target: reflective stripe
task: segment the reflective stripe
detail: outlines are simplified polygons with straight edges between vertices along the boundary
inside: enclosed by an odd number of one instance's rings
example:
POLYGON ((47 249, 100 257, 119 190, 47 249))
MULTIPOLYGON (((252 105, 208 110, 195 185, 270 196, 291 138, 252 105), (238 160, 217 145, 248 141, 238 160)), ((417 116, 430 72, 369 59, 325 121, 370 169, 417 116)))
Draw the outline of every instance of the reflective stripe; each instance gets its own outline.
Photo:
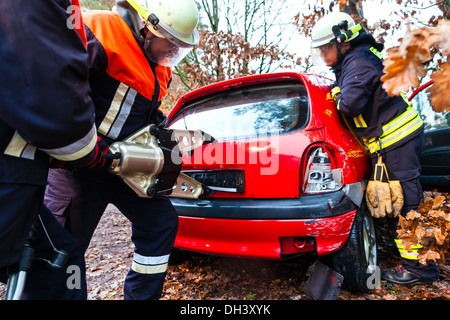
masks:
POLYGON ((359 115, 353 118, 356 128, 367 128, 367 125, 363 117, 362 118, 362 114, 359 115))
POLYGON ((120 83, 109 109, 102 122, 99 127, 98 131, 104 135, 112 139, 116 139, 119 135, 130 113, 136 97, 138 93, 124 84, 120 83))
MULTIPOLYGON (((398 249, 400 249, 404 250, 404 247, 402 243, 402 239, 395 239, 395 242, 398 249)), ((423 248, 423 247, 420 243, 416 245, 410 245, 411 249, 417 250, 423 248)))
POLYGON ((405 259, 414 260, 418 260, 418 254, 417 250, 413 250, 412 252, 409 252, 405 250, 401 250, 399 249, 400 256, 405 259))
POLYGON ((380 59, 383 59, 383 57, 381 53, 376 49, 374 47, 370 47, 370 49, 369 50, 376 56, 380 59))
POLYGON ((98 129, 98 132, 106 136, 108 133, 116 117, 120 110, 120 107, 126 95, 129 88, 129 87, 122 83, 121 82, 116 92, 110 107, 108 111, 98 129))
MULTIPOLYGON (((95 124, 85 137, 67 146, 53 149, 40 149, 55 158, 64 161, 71 161, 79 159, 89 154, 95 146, 97 138, 95 124)), ((7 155, 23 158, 34 160, 35 153, 37 148, 27 143, 20 135, 16 130, 4 153, 7 155)))
POLYGON ((16 131, 13 136, 4 153, 7 155, 18 157, 21 157, 22 152, 25 148, 27 144, 27 143, 20 135, 17 131, 16 131))
POLYGON ((37 148, 29 144, 27 144, 27 145, 23 151, 21 157, 24 158, 32 160, 34 160, 35 155, 37 148))
MULTIPOLYGON (((383 132, 379 139, 381 142, 381 148, 383 149, 388 147, 408 136, 420 128, 424 124, 417 112, 412 107, 408 107, 406 111, 399 116, 394 119, 387 124, 383 126, 383 132)), ((377 139, 375 137, 367 139, 363 139, 364 143, 368 148, 371 153, 379 152, 380 147, 377 139)))
POLYGON ((423 246, 419 244, 415 246, 416 245, 411 245, 411 250, 409 251, 405 250, 404 246, 402 244, 402 240, 400 239, 395 239, 395 242, 399 251, 401 257, 405 259, 414 260, 418 260, 418 249, 424 248, 423 247, 423 246))
POLYGON ((152 12, 138 2, 133 0, 128 0, 128 3, 145 19, 147 19, 152 12))
POLYGON ((407 104, 410 108, 411 107, 413 106, 411 100, 410 102, 404 93, 401 93, 400 95, 407 104))
POLYGON ((11 156, 29 159, 34 160, 36 149, 34 146, 28 144, 20 135, 16 130, 10 142, 4 152, 4 154, 11 156))
MULTIPOLYGON (((401 96, 408 106, 406 111, 386 124, 382 128, 382 133, 380 137, 362 138, 363 142, 371 153, 375 153, 381 149, 386 148, 396 143, 422 127, 423 123, 418 113, 414 109, 411 102, 407 99, 405 95, 401 93, 401 96)), ((361 115, 354 118, 356 128, 363 128, 368 127, 361 115)), ((369 50, 380 59, 383 59, 381 53, 372 46, 369 50)))
POLYGON ((79 159, 85 156, 91 152, 94 148, 96 144, 97 140, 96 128, 94 124, 91 129, 84 137, 77 141, 71 144, 61 148, 51 149, 40 149, 47 153, 55 158, 59 160, 66 161, 71 161, 79 159))
POLYGON ((136 97, 137 96, 137 92, 133 89, 129 88, 124 100, 120 109, 120 111, 115 120, 113 125, 110 130, 107 136, 113 139, 116 139, 119 135, 130 113, 136 97))
POLYGON ((143 274, 154 274, 166 272, 168 267, 168 262, 170 254, 165 255, 161 256, 143 256, 134 252, 133 262, 131 268, 136 272, 143 274))

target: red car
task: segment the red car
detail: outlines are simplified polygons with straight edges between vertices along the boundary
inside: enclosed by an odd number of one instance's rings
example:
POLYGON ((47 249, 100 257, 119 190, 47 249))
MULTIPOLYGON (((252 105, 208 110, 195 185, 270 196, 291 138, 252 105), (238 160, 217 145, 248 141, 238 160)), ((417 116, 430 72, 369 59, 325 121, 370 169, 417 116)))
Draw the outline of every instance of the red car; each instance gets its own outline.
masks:
POLYGON ((348 288, 363 291, 367 291, 368 270, 377 264, 377 250, 373 223, 365 205, 364 192, 371 170, 369 160, 364 150, 341 120, 330 94, 332 81, 321 76, 288 72, 249 76, 209 85, 184 95, 170 112, 168 127, 180 129, 200 129, 214 137, 218 141, 183 155, 183 172, 208 186, 213 192, 198 200, 171 198, 180 216, 175 248, 214 255, 281 260, 303 254, 330 255, 334 270, 342 274, 348 288))

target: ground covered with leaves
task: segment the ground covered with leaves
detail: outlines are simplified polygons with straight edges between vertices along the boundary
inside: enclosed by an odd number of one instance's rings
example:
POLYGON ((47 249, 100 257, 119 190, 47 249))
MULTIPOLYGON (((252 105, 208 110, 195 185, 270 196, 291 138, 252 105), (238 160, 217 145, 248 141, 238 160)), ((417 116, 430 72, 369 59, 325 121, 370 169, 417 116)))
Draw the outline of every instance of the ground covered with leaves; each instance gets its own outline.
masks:
MULTIPOLYGON (((287 261, 274 261, 212 256, 197 254, 188 254, 177 262, 170 264, 161 300, 313 300, 301 289, 301 284, 309 279, 308 269, 318 258, 309 256, 287 261)), ((88 300, 122 300, 124 280, 132 261, 134 247, 131 241, 130 222, 113 206, 109 206, 104 215, 96 231, 86 254, 88 293, 88 300)), ((364 294, 351 292, 341 288, 337 300, 450 300, 450 252, 447 252, 445 261, 438 264, 440 268, 440 280, 431 285, 400 286, 382 282, 381 287, 364 294)), ((377 219, 375 223, 376 227, 379 253, 379 264, 381 268, 396 266, 400 262, 395 245, 388 236, 385 221, 377 219)), ((0 290, 0 297, 4 291, 4 285, 0 290)))
MULTIPOLYGON (((187 254, 179 262, 170 264, 161 300, 312 300, 301 288, 301 283, 309 279, 308 269, 318 258, 309 256, 287 261, 274 261, 212 256, 199 254, 187 254)), ((96 232, 86 255, 88 273, 87 277, 89 292, 88 298, 94 300, 98 299, 115 300, 123 299, 123 282, 132 260, 133 246, 130 240, 130 230, 129 221, 112 205, 107 210, 96 232)), ((450 300, 450 253, 446 252, 446 261, 438 264, 440 269, 440 280, 431 285, 400 286, 385 282, 381 282, 381 287, 364 294, 351 292, 341 289, 337 300, 450 300)), ((375 224, 379 249, 379 264, 381 268, 394 267, 400 263, 397 249, 387 234, 385 221, 377 219, 375 224)))

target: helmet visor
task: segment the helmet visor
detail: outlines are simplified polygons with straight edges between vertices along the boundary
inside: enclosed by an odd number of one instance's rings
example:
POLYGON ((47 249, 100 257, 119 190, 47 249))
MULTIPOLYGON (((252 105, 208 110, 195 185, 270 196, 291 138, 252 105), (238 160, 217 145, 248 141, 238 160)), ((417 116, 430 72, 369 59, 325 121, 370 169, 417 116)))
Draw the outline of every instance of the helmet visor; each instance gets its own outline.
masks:
POLYGON ((311 47, 311 57, 313 65, 320 66, 327 64, 328 66, 328 62, 327 59, 329 59, 328 54, 334 49, 333 47, 337 45, 337 43, 333 41, 328 43, 321 46, 315 47, 311 47))
POLYGON ((148 32, 145 41, 144 47, 147 55, 150 60, 160 65, 168 67, 174 67, 192 50, 194 46, 181 46, 181 43, 178 41, 170 41, 173 39, 164 37, 157 36, 151 32, 148 32))

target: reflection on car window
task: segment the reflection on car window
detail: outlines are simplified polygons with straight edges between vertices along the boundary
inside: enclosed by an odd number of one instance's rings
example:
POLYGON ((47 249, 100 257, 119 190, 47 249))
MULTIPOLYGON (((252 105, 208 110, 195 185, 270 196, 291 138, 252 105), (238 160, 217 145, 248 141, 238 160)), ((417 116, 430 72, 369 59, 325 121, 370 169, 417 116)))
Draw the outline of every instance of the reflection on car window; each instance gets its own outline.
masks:
POLYGON ((434 111, 430 103, 430 94, 425 88, 418 92, 416 92, 414 97, 411 101, 414 107, 418 112, 424 122, 425 126, 424 128, 426 131, 431 130, 448 127, 450 126, 450 111, 438 112, 434 111))
POLYGON ((300 83, 284 83, 249 87, 228 91, 197 101, 186 107, 170 121, 169 127, 178 129, 203 130, 218 140, 225 140, 262 135, 285 133, 302 128, 307 123, 309 110, 308 106, 309 102, 305 87, 300 83))

